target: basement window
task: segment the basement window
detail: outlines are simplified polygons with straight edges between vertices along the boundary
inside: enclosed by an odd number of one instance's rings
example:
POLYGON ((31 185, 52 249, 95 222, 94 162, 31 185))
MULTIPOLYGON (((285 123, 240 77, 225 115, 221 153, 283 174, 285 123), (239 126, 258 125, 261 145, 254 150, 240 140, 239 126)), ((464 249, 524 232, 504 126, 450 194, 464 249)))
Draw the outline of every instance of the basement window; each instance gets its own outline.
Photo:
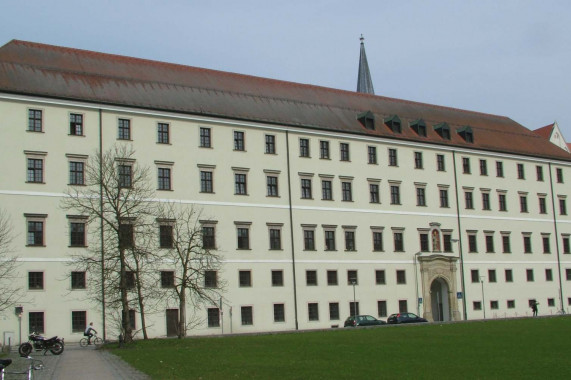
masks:
POLYGON ((427 131, 425 122, 421 119, 418 119, 410 123, 410 127, 420 136, 422 137, 426 137, 427 135, 427 131))
POLYGON ((366 112, 359 114, 357 118, 360 123, 367 129, 371 130, 375 130, 375 120, 374 116, 371 111, 366 111, 366 112))
POLYGON ((401 125, 401 121, 399 117, 396 115, 394 115, 384 119, 384 122, 386 126, 390 128, 392 132, 397 133, 402 133, 401 125))
POLYGON ((446 140, 450 140, 451 139, 450 128, 448 124, 444 122, 434 125, 434 127, 433 127, 436 133, 442 138, 446 140))

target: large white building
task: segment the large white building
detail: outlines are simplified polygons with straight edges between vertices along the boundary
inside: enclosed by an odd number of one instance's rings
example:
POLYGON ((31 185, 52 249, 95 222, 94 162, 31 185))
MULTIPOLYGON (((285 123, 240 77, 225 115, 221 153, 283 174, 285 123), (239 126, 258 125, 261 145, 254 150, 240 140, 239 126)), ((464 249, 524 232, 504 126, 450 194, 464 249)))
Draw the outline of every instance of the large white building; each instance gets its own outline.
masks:
MULTIPOLYGON (((196 311, 202 320, 189 334, 213 334, 339 327, 352 309, 384 319, 391 313, 407 310, 433 320, 499 318, 530 315, 529 301, 538 300, 540 315, 569 311, 571 303, 571 220, 567 209, 571 178, 571 155, 510 118, 359 93, 14 40, 0 48, 0 151, 5 162, 0 167, 0 208, 9 215, 14 227, 14 253, 18 257, 21 287, 26 289, 20 321, 13 308, 0 315, 0 334, 18 337, 20 322, 23 336, 32 328, 73 341, 80 339, 86 322, 93 321, 99 329, 105 324, 107 338, 118 334, 98 305, 86 299, 90 273, 79 273, 70 264, 72 257, 97 239, 76 215, 68 215, 60 206, 67 188, 83 184, 83 164, 90 157, 119 143, 134 146, 137 164, 153 167, 159 200, 174 200, 200 207, 214 233, 215 245, 225 262, 217 278, 228 283, 222 299, 222 315, 214 304, 196 311)), ((174 305, 165 303, 160 311, 148 317, 151 336, 170 336, 174 305)))

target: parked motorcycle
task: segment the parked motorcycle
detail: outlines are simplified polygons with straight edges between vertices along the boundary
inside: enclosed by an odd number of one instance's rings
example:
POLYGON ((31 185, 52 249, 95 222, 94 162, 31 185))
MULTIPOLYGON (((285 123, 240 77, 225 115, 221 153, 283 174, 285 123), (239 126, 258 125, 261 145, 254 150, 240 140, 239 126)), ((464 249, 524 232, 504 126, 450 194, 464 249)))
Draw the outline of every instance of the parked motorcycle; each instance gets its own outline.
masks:
POLYGON ((62 337, 61 339, 56 336, 48 339, 45 338, 39 334, 32 332, 28 337, 29 341, 24 343, 19 346, 19 352, 20 356, 24 357, 28 357, 33 350, 38 351, 44 351, 44 356, 48 350, 55 355, 60 355, 64 350, 64 340, 62 337))

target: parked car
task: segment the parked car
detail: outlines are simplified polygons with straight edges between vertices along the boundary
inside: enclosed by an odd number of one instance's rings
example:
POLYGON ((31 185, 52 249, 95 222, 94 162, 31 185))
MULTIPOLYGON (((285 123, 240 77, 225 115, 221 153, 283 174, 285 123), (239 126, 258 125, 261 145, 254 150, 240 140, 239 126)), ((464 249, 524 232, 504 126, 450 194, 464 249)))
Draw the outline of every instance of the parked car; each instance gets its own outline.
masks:
POLYGON ((389 324, 415 323, 425 322, 429 322, 424 318, 420 317, 413 313, 403 312, 405 313, 397 313, 393 314, 388 317, 387 322, 389 324))
POLYGON ((379 320, 374 317, 370 315, 359 315, 355 316, 350 316, 345 320, 344 327, 368 326, 377 325, 383 325, 387 323, 385 321, 379 320))

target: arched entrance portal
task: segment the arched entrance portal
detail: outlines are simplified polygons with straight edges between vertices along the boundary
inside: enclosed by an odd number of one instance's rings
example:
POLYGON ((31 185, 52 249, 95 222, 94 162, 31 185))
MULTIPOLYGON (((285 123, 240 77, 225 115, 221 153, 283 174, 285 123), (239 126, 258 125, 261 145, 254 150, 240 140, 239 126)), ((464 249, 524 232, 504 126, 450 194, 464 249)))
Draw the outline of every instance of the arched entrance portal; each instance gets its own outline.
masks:
POLYGON ((451 320, 450 315, 449 290, 448 284, 441 278, 436 278, 432 283, 430 288, 431 302, 432 315, 434 321, 447 321, 451 320))

